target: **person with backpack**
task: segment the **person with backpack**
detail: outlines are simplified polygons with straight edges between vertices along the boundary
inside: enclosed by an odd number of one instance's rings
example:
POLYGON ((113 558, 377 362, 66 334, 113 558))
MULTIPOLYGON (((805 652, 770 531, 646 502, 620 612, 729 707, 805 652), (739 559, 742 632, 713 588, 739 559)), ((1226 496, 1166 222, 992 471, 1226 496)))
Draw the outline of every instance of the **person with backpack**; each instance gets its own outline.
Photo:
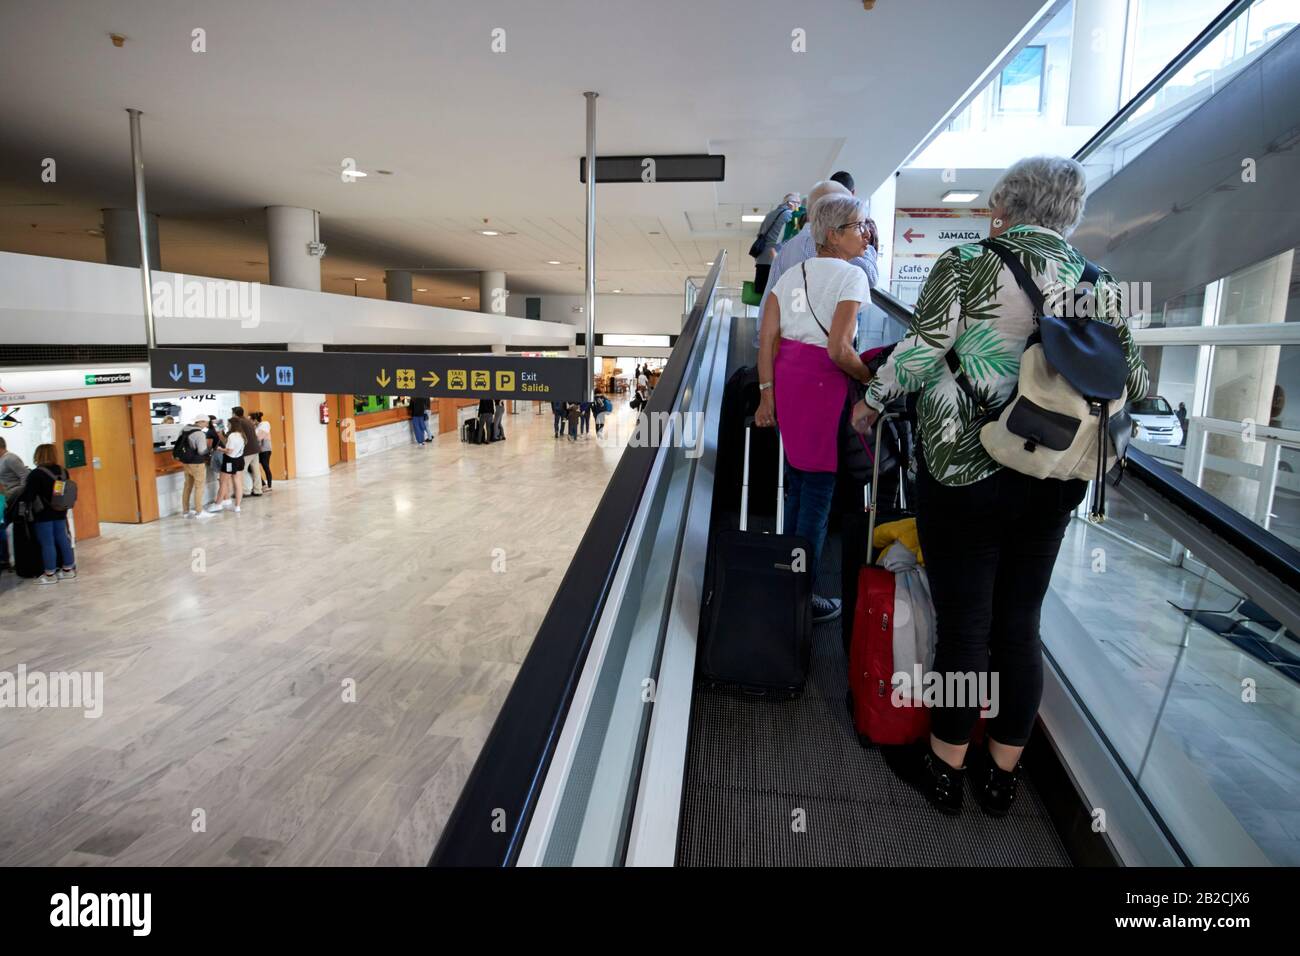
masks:
POLYGON ((190 425, 184 426, 172 449, 173 457, 182 464, 185 476, 182 493, 183 517, 190 518, 198 515, 203 506, 204 490, 206 486, 208 462, 211 456, 209 441, 206 432, 209 420, 204 416, 200 416, 190 425), (191 508, 191 495, 194 500, 191 508))
MULTIPOLYGON (((935 670, 947 688, 974 678, 997 690, 997 711, 987 724, 988 749, 974 754, 976 798, 986 814, 1004 816, 1016 795, 1022 750, 1032 731, 1044 684, 1039 616, 1065 530, 1088 485, 1077 477, 1036 477, 1001 463, 1040 451, 1038 460, 1050 465, 1057 442, 1046 443, 1040 424, 1009 441, 1003 434, 1013 425, 1002 412, 1044 379, 1068 389, 1067 364, 1057 361, 1061 374, 1025 380, 1026 370, 1037 367, 1047 338, 1030 340, 1033 333, 1096 334, 1110 343, 1106 373, 1132 401, 1146 397, 1150 378, 1128 326, 1122 289, 1110 274, 1093 266, 1065 240, 1082 219, 1088 182, 1080 163, 1062 157, 1033 157, 1012 165, 991 191, 992 225, 989 239, 952 248, 937 258, 918 299, 911 327, 852 410, 852 427, 865 434, 889 400, 919 390, 917 409, 921 445, 917 486, 918 533, 937 615, 935 670), (1054 301, 1068 291, 1091 310, 1089 319, 1066 326, 1055 310, 1040 310, 1045 295, 1054 301), (1078 288, 1085 272, 1095 276, 1090 288, 1078 288), (996 662, 998 684, 989 678, 990 658, 996 662)), ((915 748, 886 750, 890 767, 944 813, 960 812, 968 745, 980 714, 979 701, 945 699, 931 709, 931 736, 915 748)), ((1075 428, 1106 438, 1084 411, 1075 428)), ((1053 361, 1071 354, 1062 346, 1053 361)))
POLYGON ((785 195, 782 201, 767 214, 749 251, 750 256, 756 260, 755 275, 753 286, 755 290, 767 289, 769 271, 782 244, 785 228, 801 205, 802 201, 798 193, 791 192, 785 195))
POLYGON ((74 506, 76 498, 76 485, 58 460, 54 444, 42 444, 36 448, 33 458, 33 467, 18 498, 19 505, 25 505, 41 549, 44 573, 38 578, 38 585, 52 585, 61 580, 75 579, 77 575, 74 555, 67 529, 67 512, 74 506))

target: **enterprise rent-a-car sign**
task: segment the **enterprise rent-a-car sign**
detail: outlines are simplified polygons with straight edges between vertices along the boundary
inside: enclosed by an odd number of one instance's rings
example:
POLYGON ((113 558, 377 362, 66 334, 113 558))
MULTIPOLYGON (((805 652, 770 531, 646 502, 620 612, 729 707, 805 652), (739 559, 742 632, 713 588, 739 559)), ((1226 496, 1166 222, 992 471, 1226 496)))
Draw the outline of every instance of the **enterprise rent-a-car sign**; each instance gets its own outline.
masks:
POLYGON ((165 348, 150 351, 150 375, 155 388, 202 386, 207 389, 321 393, 411 395, 446 398, 532 399, 550 401, 577 401, 585 394, 586 359, 570 357, 535 358, 512 355, 468 354, 314 352, 165 348))

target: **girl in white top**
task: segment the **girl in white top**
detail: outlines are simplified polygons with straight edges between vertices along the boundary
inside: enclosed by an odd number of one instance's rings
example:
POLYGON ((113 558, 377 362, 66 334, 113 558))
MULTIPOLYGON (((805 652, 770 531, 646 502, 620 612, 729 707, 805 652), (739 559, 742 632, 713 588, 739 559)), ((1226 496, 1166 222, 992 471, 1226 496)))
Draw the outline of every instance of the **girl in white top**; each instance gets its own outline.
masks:
POLYGON ((243 460, 245 441, 235 420, 231 419, 229 423, 229 431, 221 448, 223 455, 217 498, 206 510, 210 513, 220 512, 233 493, 233 510, 239 513, 243 492, 242 472, 244 468, 243 460))

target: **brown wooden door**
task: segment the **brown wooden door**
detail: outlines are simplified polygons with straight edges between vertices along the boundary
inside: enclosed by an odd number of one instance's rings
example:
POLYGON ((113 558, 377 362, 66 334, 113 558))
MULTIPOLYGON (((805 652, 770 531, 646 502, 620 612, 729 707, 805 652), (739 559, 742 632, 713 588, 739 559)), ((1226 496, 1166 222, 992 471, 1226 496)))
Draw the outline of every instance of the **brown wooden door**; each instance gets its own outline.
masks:
POLYGON ((327 405, 330 411, 331 420, 327 428, 327 441, 328 463, 331 468, 338 464, 342 460, 341 447, 341 441, 342 431, 340 425, 343 417, 342 413, 341 396, 335 394, 325 395, 327 405))
MULTIPOLYGON (((137 524, 140 520, 136 464, 131 417, 126 395, 87 399, 88 416, 94 457, 91 463, 95 482, 99 521, 137 524)), ((151 447, 153 436, 147 436, 151 447)))

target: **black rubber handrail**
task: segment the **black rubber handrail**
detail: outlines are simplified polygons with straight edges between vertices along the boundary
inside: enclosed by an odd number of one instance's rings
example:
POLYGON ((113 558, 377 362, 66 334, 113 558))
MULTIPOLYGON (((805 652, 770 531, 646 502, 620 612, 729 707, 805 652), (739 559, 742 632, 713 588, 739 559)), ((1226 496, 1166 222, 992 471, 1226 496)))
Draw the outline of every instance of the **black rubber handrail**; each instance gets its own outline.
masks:
MULTIPOLYGON (((1167 500, 1191 519, 1197 522, 1290 588, 1300 591, 1300 551, 1185 478, 1140 450, 1130 448, 1123 481, 1137 480, 1167 500)), ((895 317, 909 325, 914 311, 889 293, 874 288, 871 293, 873 302, 895 317)))
MULTIPOLYGON (((515 864, 618 566, 660 449, 646 444, 626 447, 446 824, 430 860, 430 866, 510 866, 515 864)), ((670 413, 683 386, 688 362, 698 340, 725 261, 725 251, 719 252, 646 408, 647 414, 670 413)))

